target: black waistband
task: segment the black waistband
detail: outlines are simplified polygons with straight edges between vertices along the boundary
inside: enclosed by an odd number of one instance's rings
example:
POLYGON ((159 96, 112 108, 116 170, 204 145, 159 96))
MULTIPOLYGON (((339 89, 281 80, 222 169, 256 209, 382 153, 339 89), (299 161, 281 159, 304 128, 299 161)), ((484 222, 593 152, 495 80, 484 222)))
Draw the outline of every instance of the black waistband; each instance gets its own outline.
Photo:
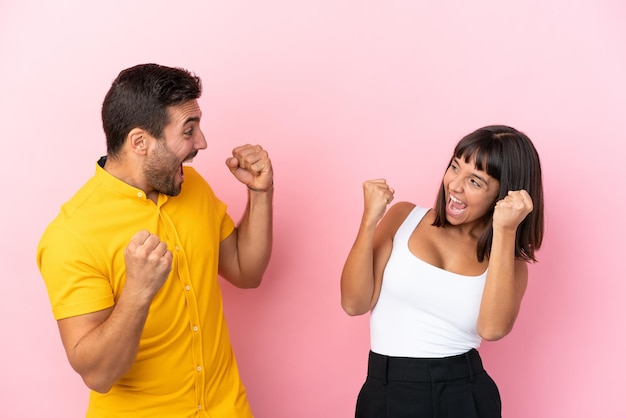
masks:
POLYGON ((425 382, 444 381, 468 378, 472 379, 474 375, 484 371, 481 359, 477 350, 473 349, 466 353, 459 355, 441 358, 416 358, 392 357, 379 354, 369 351, 368 376, 386 381, 425 382))

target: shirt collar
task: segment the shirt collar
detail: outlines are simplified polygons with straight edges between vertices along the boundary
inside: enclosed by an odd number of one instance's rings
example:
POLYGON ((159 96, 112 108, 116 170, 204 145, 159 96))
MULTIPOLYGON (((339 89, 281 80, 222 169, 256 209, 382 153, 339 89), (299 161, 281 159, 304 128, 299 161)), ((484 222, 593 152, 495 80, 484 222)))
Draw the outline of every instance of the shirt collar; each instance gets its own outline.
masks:
MULTIPOLYGON (((113 190, 127 197, 144 201, 149 200, 144 191, 128 184, 112 175, 104 169, 104 167, 107 157, 103 156, 97 161, 95 177, 100 183, 113 190)), ((159 201, 163 200, 162 199, 160 194, 159 201)))

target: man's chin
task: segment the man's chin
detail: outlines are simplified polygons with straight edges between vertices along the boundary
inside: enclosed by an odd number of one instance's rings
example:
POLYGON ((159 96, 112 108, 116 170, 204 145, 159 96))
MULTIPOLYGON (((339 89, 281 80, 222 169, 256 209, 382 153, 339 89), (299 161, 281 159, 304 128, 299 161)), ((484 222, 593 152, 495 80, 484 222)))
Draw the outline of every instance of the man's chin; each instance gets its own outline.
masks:
POLYGON ((164 193, 167 195, 171 197, 174 197, 179 195, 181 191, 181 187, 180 187, 176 190, 170 191, 170 193, 164 193))
POLYGON ((174 186, 167 188, 169 189, 164 190, 160 190, 159 192, 165 195, 172 197, 179 195, 182 189, 182 182, 178 187, 174 186))

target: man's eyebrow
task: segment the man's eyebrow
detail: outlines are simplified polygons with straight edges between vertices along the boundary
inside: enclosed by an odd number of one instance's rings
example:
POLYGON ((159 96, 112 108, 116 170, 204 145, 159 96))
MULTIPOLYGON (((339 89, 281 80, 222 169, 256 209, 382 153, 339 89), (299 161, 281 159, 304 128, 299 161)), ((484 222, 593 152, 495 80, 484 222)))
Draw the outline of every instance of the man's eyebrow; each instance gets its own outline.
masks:
POLYGON ((194 116, 187 118, 184 123, 185 125, 191 122, 200 122, 200 117, 198 116, 194 116))

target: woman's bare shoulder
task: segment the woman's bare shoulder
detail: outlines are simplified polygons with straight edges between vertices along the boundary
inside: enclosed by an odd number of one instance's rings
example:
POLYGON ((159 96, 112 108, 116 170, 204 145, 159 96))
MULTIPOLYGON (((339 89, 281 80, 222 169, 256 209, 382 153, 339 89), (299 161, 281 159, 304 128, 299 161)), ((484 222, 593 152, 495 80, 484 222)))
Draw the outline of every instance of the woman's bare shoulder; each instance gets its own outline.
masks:
POLYGON ((386 236, 387 235, 393 236, 399 227, 402 223, 416 206, 415 204, 410 202, 403 201, 393 204, 388 210, 381 222, 380 226, 384 231, 386 236))
POLYGON ((413 202, 402 201, 396 203, 389 208, 388 213, 389 215, 393 215, 395 217, 399 216, 405 218, 409 215, 408 214, 417 206, 413 202))

